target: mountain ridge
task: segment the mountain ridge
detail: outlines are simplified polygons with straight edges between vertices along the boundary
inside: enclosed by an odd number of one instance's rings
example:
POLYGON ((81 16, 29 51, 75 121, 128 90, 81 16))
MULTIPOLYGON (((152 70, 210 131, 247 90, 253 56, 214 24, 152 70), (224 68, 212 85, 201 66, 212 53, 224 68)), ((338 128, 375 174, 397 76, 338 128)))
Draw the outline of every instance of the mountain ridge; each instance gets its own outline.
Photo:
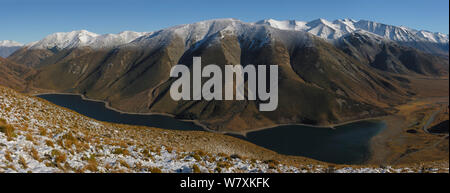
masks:
POLYGON ((324 19, 318 19, 310 21, 284 20, 267 19, 254 22, 244 22, 237 19, 227 18, 223 19, 214 19, 202 21, 190 24, 183 24, 151 32, 143 32, 125 31, 115 34, 97 34, 86 30, 82 30, 67 32, 59 32, 51 34, 38 41, 29 43, 25 45, 18 43, 13 44, 16 46, 23 46, 36 49, 51 48, 56 47, 60 49, 88 46, 95 48, 112 47, 129 43, 143 36, 147 36, 159 31, 177 29, 181 32, 183 28, 188 28, 191 26, 200 26, 209 23, 220 23, 231 22, 237 24, 241 23, 253 25, 267 25, 279 29, 285 30, 306 31, 316 36, 329 40, 336 40, 350 33, 362 30, 383 37, 384 39, 401 42, 416 41, 449 44, 448 34, 437 32, 432 32, 425 30, 417 30, 402 26, 397 26, 374 22, 367 20, 339 19, 332 21, 328 21, 324 19))

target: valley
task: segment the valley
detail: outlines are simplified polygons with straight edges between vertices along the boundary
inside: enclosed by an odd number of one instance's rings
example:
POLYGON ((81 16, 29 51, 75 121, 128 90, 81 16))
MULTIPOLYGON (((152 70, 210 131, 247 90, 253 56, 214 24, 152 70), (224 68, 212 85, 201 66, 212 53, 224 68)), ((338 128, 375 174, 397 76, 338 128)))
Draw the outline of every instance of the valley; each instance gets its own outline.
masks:
MULTIPOLYGON (((3 155, 0 170, 7 172, 66 172, 287 172, 448 172, 449 71, 448 34, 437 33, 363 20, 357 21, 348 19, 331 21, 320 19, 308 22, 267 20, 255 22, 245 22, 235 19, 215 19, 170 27, 151 32, 138 32, 126 31, 116 34, 98 34, 84 30, 53 33, 38 41, 23 45, 4 40, 5 58, 0 58, 0 84, 9 88, 0 87, 2 132, 0 147, 3 155), (173 98, 172 85, 181 83, 190 85, 185 93, 198 93, 198 88, 211 83, 208 77, 194 76, 200 70, 194 62, 200 56, 203 64, 213 64, 217 71, 226 72, 230 65, 242 65, 243 69, 256 65, 263 68, 275 66, 278 75, 276 81, 265 81, 266 85, 277 84, 277 105, 272 112, 259 109, 268 102, 251 94, 255 78, 242 76, 246 92, 234 93, 229 97, 243 100, 188 100, 192 96, 173 98), (181 65, 186 72, 194 72, 192 76, 174 77, 170 70, 181 65)), ((214 83, 214 92, 226 94, 226 85, 234 87, 234 82, 224 78, 214 83)))
MULTIPOLYGON (((327 162, 346 164, 363 164, 370 156, 369 140, 381 130, 385 128, 385 124, 378 121, 358 121, 356 122, 331 128, 317 127, 310 125, 289 125, 263 129, 261 132, 253 132, 242 134, 246 136, 224 133, 250 142, 281 154, 308 157, 327 162)), ((144 126, 173 130, 183 130, 212 131, 199 125, 185 122, 174 119, 169 116, 150 114, 130 114, 117 112, 109 109, 101 103, 85 100, 78 96, 59 94, 45 94, 38 97, 63 107, 67 108, 94 119, 105 122, 144 126)))

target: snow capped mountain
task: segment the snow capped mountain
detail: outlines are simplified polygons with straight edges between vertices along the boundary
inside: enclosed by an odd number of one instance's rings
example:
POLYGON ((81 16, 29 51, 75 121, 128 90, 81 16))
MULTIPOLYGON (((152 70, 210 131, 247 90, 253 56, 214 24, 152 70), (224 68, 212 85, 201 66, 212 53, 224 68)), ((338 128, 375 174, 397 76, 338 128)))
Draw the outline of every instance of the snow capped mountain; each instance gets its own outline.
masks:
MULTIPOLYGON (((102 48, 108 48, 125 45, 132 46, 148 46, 151 44, 158 44, 163 41, 167 41, 175 35, 183 39, 187 48, 200 41, 209 38, 214 38, 219 39, 226 34, 232 34, 242 38, 248 37, 250 33, 251 38, 260 40, 264 42, 270 41, 275 36, 281 36, 273 29, 278 29, 292 31, 302 31, 333 42, 349 34, 356 33, 360 33, 368 35, 377 40, 389 40, 401 43, 409 43, 413 42, 439 44, 448 44, 448 34, 436 33, 420 30, 416 30, 401 26, 400 27, 364 20, 357 21, 350 19, 339 19, 331 22, 324 19, 318 19, 308 22, 292 20, 288 20, 280 21, 272 19, 263 20, 253 23, 248 23, 235 19, 226 18, 210 20, 176 26, 149 33, 141 32, 126 31, 116 34, 105 34, 101 35, 84 30, 68 32, 55 33, 50 35, 39 41, 27 44, 26 46, 32 49, 60 49, 80 47, 90 47, 95 49, 102 48)), ((427 51, 430 45, 420 47, 427 51)))
POLYGON ((256 22, 256 24, 268 25, 272 27, 284 30, 288 30, 305 31, 322 38, 332 40, 337 39, 341 37, 346 34, 353 32, 356 30, 353 24, 354 20, 347 19, 343 20, 337 20, 333 22, 330 22, 324 19, 319 19, 308 22, 291 20, 283 21, 279 21, 272 19, 267 19, 269 20, 264 20, 256 22))
POLYGON ((136 39, 133 43, 141 45, 145 45, 151 42, 156 38, 161 38, 163 39, 169 36, 176 35, 184 40, 186 48, 193 44, 197 42, 205 39, 210 36, 215 35, 219 32, 224 33, 238 35, 242 34, 243 31, 245 31, 246 25, 252 25, 235 19, 216 19, 214 20, 209 20, 188 24, 180 25, 168 28, 152 33, 150 33, 140 38, 136 39))
POLYGON ((290 31, 301 37, 296 37, 296 39, 301 41, 293 41, 291 36, 286 36, 284 31, 265 25, 243 22, 236 19, 228 18, 226 19, 219 19, 209 20, 188 24, 176 26, 168 28, 148 34, 139 38, 132 42, 133 46, 137 45, 142 46, 150 46, 164 41, 168 42, 171 38, 175 36, 183 40, 185 48, 188 49, 194 44, 199 45, 205 43, 209 45, 216 43, 226 36, 234 36, 238 38, 240 42, 251 41, 251 45, 254 47, 259 47, 275 39, 281 40, 285 42, 296 43, 299 45, 305 43, 311 36, 306 35, 305 37, 303 32, 297 33, 300 31, 290 31))
POLYGON ((112 47, 125 44, 130 42, 136 39, 137 38, 147 34, 146 32, 141 32, 126 31, 116 34, 108 34, 97 36, 93 41, 89 43, 89 46, 96 48, 112 47))
POLYGON ((2 40, 4 41, 0 41, 0 57, 7 57, 17 50, 23 46, 24 45, 20 43, 15 41, 7 40, 2 40))
POLYGON ((420 30, 420 31, 401 26, 400 27, 364 20, 357 21, 350 19, 336 20, 332 22, 323 19, 319 19, 307 22, 291 20, 279 21, 272 19, 257 21, 256 24, 264 24, 276 28, 284 30, 289 30, 306 31, 323 39, 332 40, 338 39, 345 35, 350 33, 363 31, 373 33, 371 34, 377 35, 389 40, 401 42, 406 42, 417 41, 437 43, 448 43, 449 41, 448 34, 436 33, 420 30))
POLYGON ((52 34, 39 41, 28 44, 27 46, 32 49, 52 49, 50 48, 65 49, 79 47, 84 47, 101 48, 112 47, 128 43, 137 38, 147 33, 143 32, 137 32, 125 31, 118 34, 107 34, 101 35, 84 30, 78 30, 80 31, 65 32, 61 32, 52 34))
POLYGON ((275 28, 276 28, 284 30, 295 30, 299 31, 301 30, 305 30, 309 27, 306 26, 306 22, 299 21, 293 20, 289 20, 279 21, 272 19, 268 19, 266 20, 262 20, 258 22, 255 23, 258 24, 266 24, 275 28))
POLYGON ((0 47, 15 47, 22 46, 24 45, 20 43, 15 41, 9 40, 3 40, 1 41, 0 42, 0 47))

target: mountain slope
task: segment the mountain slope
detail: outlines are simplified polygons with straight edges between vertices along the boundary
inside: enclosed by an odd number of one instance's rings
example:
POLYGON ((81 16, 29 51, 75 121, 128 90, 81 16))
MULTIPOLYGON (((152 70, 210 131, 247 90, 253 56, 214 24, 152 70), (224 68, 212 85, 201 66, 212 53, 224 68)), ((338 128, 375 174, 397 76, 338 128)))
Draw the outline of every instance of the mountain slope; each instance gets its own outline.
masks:
POLYGON ((332 42, 352 33, 358 32, 365 33, 371 36, 380 37, 385 40, 393 41, 399 44, 415 48, 425 52, 440 55, 448 56, 448 51, 449 39, 448 34, 436 33, 423 30, 416 30, 401 26, 400 27, 364 20, 357 21, 350 19, 339 19, 331 22, 324 19, 319 19, 308 22, 298 21, 293 20, 287 21, 279 21, 271 19, 266 20, 261 20, 255 24, 263 24, 284 30, 291 30, 304 31, 332 42))
POLYGON ((24 91, 26 89, 26 85, 28 84, 25 79, 34 72, 33 69, 32 69, 28 67, 11 61, 0 57, 0 85, 6 86, 20 91, 24 91))
POLYGON ((364 20, 357 21, 350 19, 339 19, 331 22, 324 19, 318 19, 308 22, 292 20, 288 20, 280 21, 272 19, 257 21, 256 24, 265 24, 283 30, 288 30, 305 31, 322 38, 327 39, 338 39, 344 35, 361 30, 372 33, 389 40, 400 42, 419 41, 437 43, 448 43, 449 39, 448 34, 436 33, 423 30, 416 30, 401 26, 400 27, 364 20))
POLYGON ((365 64, 369 65, 380 70, 394 73, 407 74, 414 73, 426 75, 441 76, 448 76, 449 68, 448 63, 448 59, 421 52, 414 49, 397 44, 393 42, 387 42, 378 38, 374 38, 364 33, 352 33, 341 38, 335 45, 351 56, 365 64))
POLYGON ((251 173, 279 172, 288 173, 319 173, 333 171, 339 173, 388 173, 411 172, 441 172, 448 173, 448 160, 415 164, 381 167, 360 165, 356 166, 329 164, 301 157, 287 156, 281 155, 233 137, 215 133, 194 131, 188 132, 105 123, 85 117, 67 109, 59 107, 41 99, 24 95, 10 89, 0 86, 0 173, 10 173, 19 172, 23 173, 72 172, 82 173, 86 172, 111 173, 115 172, 128 173, 141 172, 156 173, 184 173, 189 172, 218 173, 222 172, 251 173))
MULTIPOLYGON (((63 34, 70 39, 59 38, 61 34, 53 35, 18 51, 7 59, 35 67, 36 71, 29 79, 33 87, 58 92, 67 92, 83 94, 89 98, 107 101, 113 107, 124 111, 144 113, 153 112, 173 114, 179 118, 195 119, 215 130, 223 131, 227 130, 242 131, 284 123, 328 124, 382 115, 391 111, 390 106, 403 102, 415 94, 409 88, 408 83, 397 78, 397 74, 443 76, 448 75, 448 59, 424 54, 416 50, 401 46, 369 32, 361 33, 352 33, 341 37, 335 42, 329 42, 301 30, 282 30, 263 24, 247 23, 232 19, 218 19, 177 26, 149 33, 138 37, 130 42, 112 47, 89 46, 98 35, 83 31, 63 34), (236 64, 279 65, 279 101, 278 110, 271 112, 260 112, 257 108, 261 101, 173 101, 169 95, 169 88, 174 79, 168 78, 171 67, 177 64, 184 64, 191 68, 193 56, 202 56, 202 65, 217 64, 222 67, 228 64, 236 64), (365 34, 361 40, 350 34, 365 34)), ((320 31, 325 32, 332 24, 321 19, 304 26, 322 26, 320 31)), ((340 29, 352 21, 342 21, 340 29)))

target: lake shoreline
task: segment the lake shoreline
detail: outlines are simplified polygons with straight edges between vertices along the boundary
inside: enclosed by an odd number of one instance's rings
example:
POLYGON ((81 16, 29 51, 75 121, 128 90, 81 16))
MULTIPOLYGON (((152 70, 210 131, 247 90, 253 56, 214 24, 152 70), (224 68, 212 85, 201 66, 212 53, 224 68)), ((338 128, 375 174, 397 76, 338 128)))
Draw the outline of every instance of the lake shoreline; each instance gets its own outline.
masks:
MULTIPOLYGON (((176 119, 174 115, 163 113, 129 113, 112 108, 107 102, 88 98, 84 95, 71 93, 39 93, 34 96, 58 105, 64 107, 71 109, 91 118, 106 122, 110 122, 131 125, 139 125, 170 130, 187 129, 188 132, 193 127, 169 123, 169 125, 160 125, 159 120, 164 120, 167 118, 172 118, 173 122, 178 121, 188 123, 193 123, 195 129, 194 130, 227 135, 239 138, 284 155, 301 156, 310 157, 314 159, 332 163, 334 162, 325 158, 303 155, 303 152, 307 152, 311 149, 307 144, 314 144, 320 141, 320 136, 323 136, 323 140, 328 143, 313 145, 316 148, 315 152, 327 152, 327 150, 323 151, 319 148, 331 148, 335 150, 329 155, 333 155, 337 152, 348 153, 347 149, 353 149, 346 141, 351 141, 356 138, 358 145, 354 147, 360 148, 366 143, 370 150, 370 139, 379 132, 374 135, 370 126, 367 131, 373 133, 368 135, 357 131, 362 130, 366 130, 364 127, 358 126, 358 123, 369 122, 373 125, 379 123, 384 124, 384 126, 375 126, 380 130, 386 128, 385 123, 377 118, 371 118, 349 121, 337 124, 331 124, 327 126, 302 124, 275 124, 271 126, 249 130, 244 133, 226 132, 220 132, 208 129, 196 120, 184 120, 176 119), (339 139, 334 137, 348 130, 348 128, 352 128, 357 132, 346 140, 342 141, 343 143, 337 146, 333 145, 330 146, 330 140, 339 139), (265 139, 265 142, 257 141, 253 136, 262 134, 257 131, 267 131, 277 136, 273 140, 265 139), (144 122, 138 122, 133 117, 146 116, 142 118, 147 120, 144 122), (99 108, 116 114, 112 116, 107 113, 95 110, 99 108), (300 141, 297 139, 289 138, 289 136, 297 136, 303 139, 300 141), (301 148, 286 148, 285 144, 291 147, 303 147, 301 148), (101 115, 108 117, 105 120, 101 115), (342 130, 336 127, 343 126, 342 130), (285 126, 291 128, 286 130, 285 126), (287 136, 280 133, 287 133, 287 136), (286 137, 286 140, 279 140, 286 137), (351 124, 356 122, 356 126, 351 124), (157 115, 162 116, 158 119, 157 115), (340 149, 334 149, 342 146, 340 149), (361 137, 361 140, 357 140, 361 137), (311 138, 306 137, 311 136, 311 138)), ((367 152, 365 157, 361 164, 370 158, 370 151, 360 149, 357 151, 367 152)), ((349 164, 354 161, 355 154, 349 154, 349 164)), ((313 153, 313 155, 323 156, 328 157, 322 153, 313 153)), ((335 163, 346 163, 341 161, 335 163)))
POLYGON ((174 114, 155 112, 143 113, 129 112, 120 110, 115 108, 110 105, 110 103, 102 100, 93 99, 89 98, 82 94, 76 93, 54 92, 43 92, 41 93, 31 94, 32 96, 37 97, 40 95, 56 94, 59 95, 67 95, 80 96, 83 100, 103 103, 106 108, 113 111, 123 114, 136 115, 159 115, 166 116, 177 119, 181 121, 189 122, 193 123, 198 126, 203 128, 205 131, 210 132, 224 134, 238 135, 246 137, 248 133, 260 131, 282 126, 287 126, 291 125, 312 127, 319 128, 325 128, 336 129, 335 127, 341 126, 357 122, 364 121, 383 121, 384 123, 384 118, 388 117, 389 115, 352 120, 339 123, 324 125, 315 125, 299 123, 294 123, 272 124, 273 125, 242 131, 219 131, 210 129, 199 121, 198 120, 182 119, 178 119, 174 114))

